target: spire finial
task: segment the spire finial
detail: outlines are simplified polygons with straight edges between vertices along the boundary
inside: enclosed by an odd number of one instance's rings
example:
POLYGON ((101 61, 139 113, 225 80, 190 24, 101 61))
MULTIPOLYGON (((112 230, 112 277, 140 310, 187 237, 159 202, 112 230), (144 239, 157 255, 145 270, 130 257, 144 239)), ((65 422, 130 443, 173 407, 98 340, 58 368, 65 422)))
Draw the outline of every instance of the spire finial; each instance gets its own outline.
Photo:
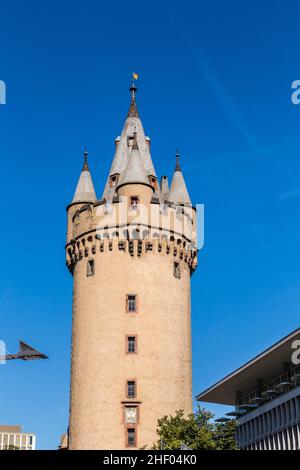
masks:
POLYGON ((133 78, 132 83, 130 87, 131 97, 132 100, 135 100, 135 94, 137 91, 137 85, 136 87, 135 82, 133 78))
POLYGON ((84 152, 84 162, 82 171, 89 171, 88 160, 88 152, 87 147, 85 147, 84 152))
POLYGON ((132 76, 132 85, 130 86, 131 98, 130 108, 128 113, 128 117, 139 117, 139 116, 136 104, 135 95, 137 91, 137 88, 134 81, 138 79, 138 75, 135 73, 133 73, 132 76))
POLYGON ((179 150, 177 147, 176 154, 176 162, 175 171, 180 171, 181 173, 181 169, 179 161, 180 156, 179 151, 179 150))

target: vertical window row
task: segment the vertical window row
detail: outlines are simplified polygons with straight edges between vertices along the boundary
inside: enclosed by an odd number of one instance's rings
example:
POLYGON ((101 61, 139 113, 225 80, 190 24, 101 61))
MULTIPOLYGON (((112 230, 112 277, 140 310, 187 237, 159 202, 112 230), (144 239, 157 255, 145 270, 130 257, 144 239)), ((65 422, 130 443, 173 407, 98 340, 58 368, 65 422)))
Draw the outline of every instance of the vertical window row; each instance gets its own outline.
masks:
MULTIPOLYGON (((138 410, 139 406, 134 401, 130 404, 130 400, 134 400, 137 396, 137 383, 136 379, 127 379, 125 386, 125 395, 129 402, 124 409, 124 419, 126 438, 126 447, 137 447, 137 429, 136 425, 138 422, 138 410)), ((127 355, 137 354, 137 335, 133 334, 129 334, 125 336, 125 351, 127 355)), ((126 294, 126 313, 133 314, 137 313, 138 309, 137 294, 126 294)), ((131 205, 134 206, 138 205, 138 200, 132 197, 131 205)))
POLYGON ((95 274, 95 261, 93 260, 88 260, 87 265, 87 271, 86 273, 87 277, 92 276, 95 274))

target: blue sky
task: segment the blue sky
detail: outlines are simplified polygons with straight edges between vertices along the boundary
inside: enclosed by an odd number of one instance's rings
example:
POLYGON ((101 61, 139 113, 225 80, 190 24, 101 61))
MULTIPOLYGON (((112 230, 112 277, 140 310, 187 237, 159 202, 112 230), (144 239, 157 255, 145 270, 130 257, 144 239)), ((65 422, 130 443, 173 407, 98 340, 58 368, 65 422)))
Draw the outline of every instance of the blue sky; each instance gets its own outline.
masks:
MULTIPOLYGON (((177 145, 181 150, 183 170, 193 203, 205 203, 205 247, 199 254, 198 270, 192 277, 193 367, 194 395, 237 367, 299 325, 300 187, 300 106, 291 105, 291 82, 300 78, 299 53, 299 3, 295 1, 253 1, 249 3, 228 0, 211 2, 115 2, 110 5, 88 0, 43 3, 29 0, 1 4, 1 49, 0 78, 7 84, 7 104, 0 107, 1 201, 1 253, 0 276, 1 336, 10 351, 15 352, 19 337, 49 355, 50 361, 23 362, 16 361, 0 367, 1 387, 0 423, 24 424, 24 430, 36 432, 38 448, 56 448, 61 434, 67 429, 68 413, 72 280, 64 264, 66 206, 71 200, 82 164, 82 153, 85 145, 89 147, 91 169, 96 189, 100 197, 113 155, 114 138, 120 133, 129 104, 129 84, 132 71, 139 72, 138 105, 145 129, 152 139, 152 156, 158 175, 172 174, 177 145)), ((222 413, 223 409, 211 406, 212 410, 222 413)))

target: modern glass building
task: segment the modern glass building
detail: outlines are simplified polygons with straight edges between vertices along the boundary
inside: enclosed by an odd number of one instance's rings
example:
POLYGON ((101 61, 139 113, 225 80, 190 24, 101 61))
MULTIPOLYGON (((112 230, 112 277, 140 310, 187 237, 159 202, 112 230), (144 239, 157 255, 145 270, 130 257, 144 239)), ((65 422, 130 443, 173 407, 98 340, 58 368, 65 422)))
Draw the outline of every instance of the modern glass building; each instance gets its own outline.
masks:
POLYGON ((233 405, 234 409, 228 413, 225 419, 236 418, 238 423, 237 436, 238 447, 243 450, 300 450, 300 328, 299 328, 203 392, 197 396, 197 401, 233 405))

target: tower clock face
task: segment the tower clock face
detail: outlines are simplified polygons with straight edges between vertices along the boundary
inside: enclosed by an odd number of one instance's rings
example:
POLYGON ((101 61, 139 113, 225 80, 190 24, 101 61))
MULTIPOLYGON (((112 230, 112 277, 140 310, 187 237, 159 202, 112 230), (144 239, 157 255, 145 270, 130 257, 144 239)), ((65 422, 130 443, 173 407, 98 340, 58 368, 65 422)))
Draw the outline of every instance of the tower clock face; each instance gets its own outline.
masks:
POLYGON ((138 422, 137 421, 137 407, 126 407, 125 410, 125 422, 130 424, 138 422))

